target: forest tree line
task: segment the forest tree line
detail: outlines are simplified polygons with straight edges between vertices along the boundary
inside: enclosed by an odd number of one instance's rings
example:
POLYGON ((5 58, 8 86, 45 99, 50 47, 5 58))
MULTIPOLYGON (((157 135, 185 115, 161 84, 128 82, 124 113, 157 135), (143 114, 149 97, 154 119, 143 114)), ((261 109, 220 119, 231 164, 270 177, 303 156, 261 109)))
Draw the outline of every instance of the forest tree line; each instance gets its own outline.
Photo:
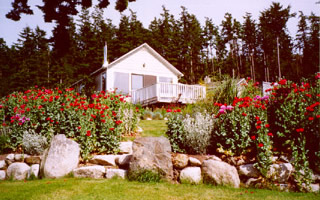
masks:
POLYGON ((36 85, 50 88, 58 86, 67 87, 76 81, 82 79, 90 82, 90 74, 102 66, 103 58, 103 48, 106 41, 108 45, 108 59, 109 63, 142 44, 146 42, 185 75, 179 82, 194 84, 208 76, 215 80, 226 74, 236 78, 251 77, 257 81, 276 81, 280 75, 285 78, 297 81, 302 77, 309 77, 319 70, 319 17, 312 13, 306 15, 302 12, 292 14, 290 6, 284 7, 279 3, 272 3, 268 9, 261 11, 258 21, 254 20, 250 13, 245 13, 243 24, 232 17, 231 13, 226 13, 221 23, 216 26, 211 18, 206 18, 205 24, 201 25, 197 18, 184 7, 177 19, 164 6, 160 17, 153 20, 147 29, 139 20, 135 12, 131 11, 129 16, 122 15, 118 27, 114 25, 110 19, 103 19, 103 9, 96 7, 91 11, 87 8, 82 9, 77 19, 71 19, 66 26, 55 26, 52 33, 52 37, 48 38, 45 31, 38 27, 34 29, 27 27, 22 30, 16 43, 9 48, 1 37, 0 40, 0 97, 13 91, 26 89, 36 85), (287 27, 288 19, 298 17, 298 30, 294 37, 290 36, 287 27))

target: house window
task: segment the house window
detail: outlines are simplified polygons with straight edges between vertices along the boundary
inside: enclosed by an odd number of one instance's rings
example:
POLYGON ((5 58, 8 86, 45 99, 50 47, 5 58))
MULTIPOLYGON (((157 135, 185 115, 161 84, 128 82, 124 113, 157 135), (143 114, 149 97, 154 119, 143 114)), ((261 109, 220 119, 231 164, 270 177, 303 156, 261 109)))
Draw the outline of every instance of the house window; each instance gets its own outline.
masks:
POLYGON ((114 89, 118 88, 117 89, 117 91, 120 92, 124 94, 128 94, 129 92, 129 75, 128 73, 114 72, 114 89))
POLYGON ((106 72, 103 72, 102 74, 101 81, 102 91, 106 91, 106 72))
POLYGON ((159 82, 164 83, 172 83, 172 78, 168 77, 159 77, 159 82))
POLYGON ((143 80, 143 75, 140 75, 132 74, 131 81, 132 79, 132 90, 136 90, 142 88, 143 88, 143 82, 144 78, 143 80))

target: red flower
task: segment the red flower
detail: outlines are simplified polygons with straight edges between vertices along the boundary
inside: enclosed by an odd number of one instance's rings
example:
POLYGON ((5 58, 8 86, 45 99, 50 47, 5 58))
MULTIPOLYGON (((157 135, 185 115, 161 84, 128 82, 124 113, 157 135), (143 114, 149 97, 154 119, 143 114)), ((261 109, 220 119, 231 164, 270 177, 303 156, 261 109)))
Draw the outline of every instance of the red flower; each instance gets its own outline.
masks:
POLYGON ((260 120, 260 117, 258 116, 255 117, 256 120, 260 120))
POLYGON ((257 123, 258 125, 262 123, 261 121, 257 121, 257 123))
POLYGON ((49 117, 45 120, 50 121, 52 119, 49 117))
POLYGON ((260 126, 256 126, 257 129, 260 129, 262 127, 260 126))
POLYGON ((264 146, 261 142, 260 144, 259 142, 258 147, 263 147, 264 146))
POLYGON ((300 128, 295 130, 298 132, 303 132, 305 130, 302 128, 300 128))
POLYGON ((88 130, 86 136, 91 136, 91 132, 92 131, 88 130))
POLYGON ((100 122, 105 123, 105 120, 103 119, 100 120, 102 121, 100 122))
POLYGON ((79 126, 78 129, 79 131, 81 128, 81 126, 79 126))
POLYGON ((91 114, 91 117, 95 119, 96 117, 96 115, 91 114))
POLYGON ((41 109, 43 107, 40 105, 39 104, 38 109, 41 109))
POLYGON ((286 79, 283 79, 279 81, 280 86, 281 85, 285 85, 287 81, 286 79))
POLYGON ((254 136, 251 136, 251 139, 254 140, 256 139, 256 136, 252 135, 254 136))
POLYGON ((115 129, 113 128, 109 128, 109 130, 113 131, 115 129))
POLYGON ((311 121, 315 119, 313 117, 309 117, 308 120, 311 121))
POLYGON ((274 135, 270 132, 266 135, 271 136, 272 136, 274 135))
POLYGON ((166 113, 167 112, 172 112, 172 110, 171 109, 167 109, 166 113))
POLYGON ((122 121, 121 120, 117 120, 116 123, 118 125, 122 123, 122 121))
POLYGON ((64 108, 60 108, 61 111, 64 111, 64 108))
POLYGON ((247 114, 246 113, 242 113, 242 116, 247 116, 247 114))
POLYGON ((316 115, 316 118, 320 118, 320 115, 316 115))
POLYGON ((265 127, 268 128, 271 126, 268 124, 266 124, 265 127))

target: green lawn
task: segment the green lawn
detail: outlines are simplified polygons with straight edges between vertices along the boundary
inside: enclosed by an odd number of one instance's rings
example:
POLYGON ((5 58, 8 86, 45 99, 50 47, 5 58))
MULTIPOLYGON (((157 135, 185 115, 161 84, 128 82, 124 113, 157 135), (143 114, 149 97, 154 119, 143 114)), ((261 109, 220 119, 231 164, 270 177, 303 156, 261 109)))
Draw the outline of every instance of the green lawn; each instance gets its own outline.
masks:
POLYGON ((313 194, 280 192, 276 191, 251 189, 237 189, 207 185, 172 184, 168 183, 146 183, 132 182, 125 180, 108 180, 104 179, 100 180, 86 179, 64 178, 66 179, 58 179, 50 180, 46 179, 42 180, 25 181, 0 181, 0 199, 10 199, 17 200, 21 199, 25 200, 32 199, 38 200, 49 199, 83 199, 87 200, 91 199, 100 200, 98 199, 119 200, 155 200, 159 199, 168 200, 190 200, 194 199, 213 200, 243 200, 248 199, 283 200, 300 199, 298 200, 320 199, 320 195, 313 194))
POLYGON ((165 136, 165 133, 167 129, 166 121, 164 120, 142 120, 139 122, 139 126, 143 129, 142 135, 143 137, 154 136, 154 137, 165 136))

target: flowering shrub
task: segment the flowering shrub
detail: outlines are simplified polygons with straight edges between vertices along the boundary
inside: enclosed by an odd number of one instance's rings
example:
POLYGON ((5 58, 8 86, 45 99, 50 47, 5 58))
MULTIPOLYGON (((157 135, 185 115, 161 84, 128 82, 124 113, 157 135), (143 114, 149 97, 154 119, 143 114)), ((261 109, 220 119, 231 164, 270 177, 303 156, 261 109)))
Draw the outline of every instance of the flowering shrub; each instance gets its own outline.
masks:
POLYGON ((271 153, 272 145, 272 140, 273 134, 269 130, 270 125, 267 122, 266 102, 268 104, 268 97, 262 98, 258 96, 254 98, 247 97, 243 98, 235 98, 231 106, 223 105, 219 103, 215 103, 214 105, 220 108, 216 118, 214 129, 212 133, 212 149, 222 149, 232 155, 237 155, 237 156, 251 152, 255 153, 258 162, 257 162, 256 166, 264 176, 272 163, 271 161, 272 151, 271 153))
POLYGON ((292 152, 293 160, 294 160, 293 164, 296 170, 295 178, 300 181, 300 185, 303 183, 310 183, 311 179, 311 172, 310 167, 319 173, 320 171, 320 108, 320 74, 318 73, 313 80, 308 81, 304 80, 301 85, 299 85, 283 79, 276 84, 271 91, 271 102, 268 111, 268 116, 278 120, 271 121, 274 133, 276 133, 275 138, 275 144, 278 149, 285 152, 288 148, 292 152))
POLYGON ((23 92, 16 92, 1 99, 0 104, 0 118, 3 119, 2 127, 9 127, 12 131, 10 135, 10 143, 16 148, 21 145, 24 132, 32 132, 46 137, 49 142, 53 134, 65 134, 67 137, 72 138, 80 144, 82 157, 86 160, 90 153, 97 152, 111 153, 116 151, 121 138, 121 134, 126 131, 130 131, 135 127, 134 123, 129 125, 122 122, 124 121, 128 122, 125 110, 129 112, 133 122, 137 123, 139 109, 132 105, 126 102, 125 97, 119 94, 102 92, 101 93, 93 94, 90 98, 75 92, 72 88, 63 90, 58 88, 53 90, 43 88, 41 89, 35 88, 23 92), (133 112, 127 110, 134 110, 133 112))

